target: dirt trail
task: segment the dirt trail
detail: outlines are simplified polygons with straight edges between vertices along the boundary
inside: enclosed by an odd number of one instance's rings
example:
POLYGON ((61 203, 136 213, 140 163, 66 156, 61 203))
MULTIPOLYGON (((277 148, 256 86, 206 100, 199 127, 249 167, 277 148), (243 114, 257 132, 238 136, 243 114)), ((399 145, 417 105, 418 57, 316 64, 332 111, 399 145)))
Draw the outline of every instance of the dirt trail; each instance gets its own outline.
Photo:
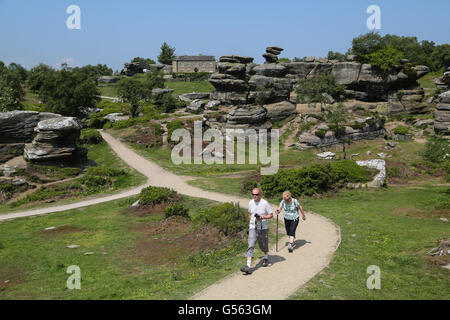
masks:
MULTIPOLYGON (((258 268, 251 276, 246 276, 239 272, 233 274, 196 294, 192 299, 228 299, 233 300, 252 299, 285 299, 319 272, 328 265, 334 253, 340 242, 340 229, 329 220, 317 214, 308 214, 306 222, 301 222, 298 231, 298 241, 300 245, 293 253, 289 253, 285 247, 286 237, 281 237, 278 254, 271 248, 269 255, 272 265, 266 268, 258 268)), ((129 165, 149 178, 145 185, 108 196, 83 201, 71 204, 8 214, 0 216, 0 221, 22 217, 32 216, 64 211, 137 195, 141 189, 149 185, 161 187, 170 187, 182 194, 194 197, 199 197, 221 202, 239 202, 242 207, 247 208, 249 199, 241 198, 203 190, 187 184, 187 179, 176 175, 143 158, 125 145, 105 132, 101 132, 104 139, 118 156, 129 165)), ((243 256, 243 265, 246 260, 243 256)), ((283 235, 282 229, 279 235, 283 235)))

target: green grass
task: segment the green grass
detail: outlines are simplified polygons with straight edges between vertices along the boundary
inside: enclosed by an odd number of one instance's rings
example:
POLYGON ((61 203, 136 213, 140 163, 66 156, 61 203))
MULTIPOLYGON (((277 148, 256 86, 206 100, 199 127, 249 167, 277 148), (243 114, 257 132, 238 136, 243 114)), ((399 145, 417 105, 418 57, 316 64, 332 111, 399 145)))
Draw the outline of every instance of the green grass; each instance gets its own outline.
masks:
MULTIPOLYGON (((165 87, 170 89, 174 89, 173 93, 178 95, 181 94, 196 92, 212 92, 215 88, 207 81, 187 82, 181 81, 174 82, 166 82, 165 87)), ((118 96, 116 83, 111 85, 102 85, 98 86, 102 96, 114 97, 118 96)), ((138 79, 143 77, 137 77, 138 79)))
POLYGON ((443 73, 437 72, 431 72, 419 79, 418 81, 421 87, 423 87, 425 91, 425 95, 428 96, 434 95, 434 94, 437 89, 436 85, 433 81, 434 78, 442 77, 443 73))
POLYGON ((439 221, 439 216, 450 216, 449 208, 433 215, 429 212, 439 205, 439 201, 448 196, 449 189, 444 187, 424 186, 422 187, 393 188, 365 191, 349 191, 334 197, 317 199, 310 198, 300 199, 304 208, 329 218, 341 227, 342 242, 331 263, 327 268, 291 297, 291 299, 444 299, 450 299, 450 271, 428 263, 424 253, 436 246, 436 241, 445 236, 449 236, 448 222, 439 221), (370 265, 378 265, 381 270, 381 290, 367 290, 366 281, 369 276, 366 271, 370 265))
MULTIPOLYGON (((186 299, 196 292, 236 270, 242 263, 243 257, 238 256, 242 251, 242 245, 233 248, 227 247, 227 256, 224 264, 214 261, 214 268, 197 265, 193 266, 188 262, 193 253, 186 250, 179 252, 175 260, 164 263, 154 260, 144 259, 147 252, 140 252, 136 249, 142 241, 146 241, 149 236, 144 230, 153 227, 162 220, 162 214, 153 214, 142 217, 122 213, 137 198, 129 198, 90 207, 29 219, 21 219, 0 223, 0 280, 2 284, 9 279, 11 285, 4 289, 0 284, 0 299, 186 299), (70 265, 80 266, 82 279, 81 290, 68 290, 65 285, 69 275, 66 271, 70 265), (72 228, 69 232, 47 236, 43 230, 51 226, 64 226, 72 228), (76 249, 69 249, 65 246, 74 244, 81 245, 76 249), (86 252, 94 252, 94 255, 85 255, 86 252)), ((190 209, 190 214, 195 214, 199 208, 209 206, 213 202, 192 198, 186 198, 185 203, 190 209)), ((165 235, 161 233, 151 237, 165 239, 165 235)), ((224 258, 216 254, 220 260, 224 258)))

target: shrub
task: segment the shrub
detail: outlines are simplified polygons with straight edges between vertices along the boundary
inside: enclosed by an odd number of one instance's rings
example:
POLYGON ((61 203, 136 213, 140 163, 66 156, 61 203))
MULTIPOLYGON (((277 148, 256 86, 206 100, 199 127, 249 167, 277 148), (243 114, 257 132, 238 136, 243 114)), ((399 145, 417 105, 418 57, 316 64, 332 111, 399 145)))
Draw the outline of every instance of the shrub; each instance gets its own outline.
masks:
POLYGON ((344 94, 345 86, 337 84, 335 78, 330 73, 325 75, 320 75, 320 76, 308 79, 303 79, 299 81, 297 87, 296 91, 298 95, 297 98, 297 102, 326 102, 326 99, 323 94, 326 93, 338 100, 340 99, 340 95, 344 94))
POLYGON ((101 135, 97 130, 93 129, 83 129, 81 133, 80 142, 82 144, 98 144, 104 141, 101 135))
POLYGON ((174 130, 184 128, 184 125, 182 121, 180 120, 176 120, 172 121, 167 124, 168 136, 168 140, 170 141, 172 134, 174 130))
POLYGON ((258 187, 258 182, 254 180, 246 178, 243 182, 242 185, 241 191, 245 192, 246 193, 250 192, 254 189, 258 187))
POLYGON ((409 129, 403 126, 397 126, 393 131, 394 134, 405 135, 409 134, 409 129))
POLYGON ((318 129, 320 130, 316 130, 315 133, 316 136, 322 139, 325 137, 327 130, 325 129, 318 129))
POLYGON ((369 181, 371 173, 364 168, 359 166, 354 161, 344 160, 326 164, 315 164, 298 169, 291 169, 281 170, 275 175, 262 177, 261 186, 267 196, 270 197, 280 196, 285 190, 289 190, 294 194, 299 196, 304 195, 310 196, 316 193, 322 193, 328 191, 336 184, 340 184, 348 182, 365 182, 369 181))
POLYGON ((450 160, 450 142, 446 139, 441 136, 437 135, 432 137, 426 142, 424 151, 421 154, 424 159, 431 162, 438 163, 442 163, 450 160))
POLYGON ((444 167, 446 171, 446 181, 449 182, 450 182, 450 162, 449 160, 445 162, 444 167))
POLYGON ((144 205, 154 205, 170 201, 176 199, 177 195, 178 195, 177 192, 171 189, 167 188, 155 187, 151 186, 143 189, 142 190, 139 198, 143 206, 144 205))
POLYGON ((210 225, 216 227, 221 232, 228 236, 229 235, 234 235, 244 230, 248 227, 248 218, 245 210, 241 209, 237 206, 231 203, 224 203, 205 210, 199 213, 193 217, 194 224, 199 225, 210 225))
POLYGON ((188 212, 189 210, 182 204, 176 203, 167 207, 163 212, 166 219, 172 216, 179 216, 184 217, 190 219, 188 212))

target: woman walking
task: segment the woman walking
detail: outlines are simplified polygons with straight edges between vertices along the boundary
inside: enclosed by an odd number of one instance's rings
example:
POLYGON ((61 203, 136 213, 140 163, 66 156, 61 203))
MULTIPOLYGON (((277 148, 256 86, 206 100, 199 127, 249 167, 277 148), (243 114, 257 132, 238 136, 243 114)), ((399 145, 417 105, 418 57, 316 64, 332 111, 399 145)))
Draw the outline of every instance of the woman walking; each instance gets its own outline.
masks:
POLYGON ((284 209, 285 213, 284 214, 284 220, 285 224, 286 232, 289 237, 289 243, 288 248, 289 252, 293 252, 293 248, 295 236, 295 233, 299 223, 299 212, 303 213, 302 214, 302 219, 306 221, 306 217, 303 209, 299 202, 295 199, 294 199, 289 191, 285 191, 283 194, 283 199, 280 203, 279 207, 276 211, 277 215, 284 209))

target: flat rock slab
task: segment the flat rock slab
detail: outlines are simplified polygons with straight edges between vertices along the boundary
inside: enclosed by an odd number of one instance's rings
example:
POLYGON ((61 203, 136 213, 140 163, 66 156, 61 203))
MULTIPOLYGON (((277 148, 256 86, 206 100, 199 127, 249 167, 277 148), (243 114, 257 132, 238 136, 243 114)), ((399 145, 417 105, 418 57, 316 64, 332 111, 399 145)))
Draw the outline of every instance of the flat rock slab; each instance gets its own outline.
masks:
POLYGON ((78 248, 81 246, 79 245, 70 245, 65 248, 73 249, 78 248))

